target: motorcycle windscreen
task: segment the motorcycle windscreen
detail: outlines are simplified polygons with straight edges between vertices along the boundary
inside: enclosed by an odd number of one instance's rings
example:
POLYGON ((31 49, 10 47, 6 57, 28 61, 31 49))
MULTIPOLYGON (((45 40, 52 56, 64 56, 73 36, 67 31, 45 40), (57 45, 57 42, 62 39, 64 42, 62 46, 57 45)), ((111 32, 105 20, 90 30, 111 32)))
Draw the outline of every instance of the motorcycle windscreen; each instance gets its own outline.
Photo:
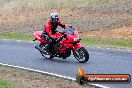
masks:
POLYGON ((73 29, 69 28, 64 29, 66 30, 62 30, 66 33, 72 35, 74 35, 74 33, 73 29))

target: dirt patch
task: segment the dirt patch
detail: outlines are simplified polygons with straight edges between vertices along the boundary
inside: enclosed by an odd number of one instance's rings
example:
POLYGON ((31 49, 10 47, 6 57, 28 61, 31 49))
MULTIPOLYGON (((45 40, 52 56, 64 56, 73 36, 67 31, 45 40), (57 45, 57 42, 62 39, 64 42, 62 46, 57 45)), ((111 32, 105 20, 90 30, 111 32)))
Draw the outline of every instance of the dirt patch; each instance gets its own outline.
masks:
MULTIPOLYGON (((120 27, 124 26, 128 26, 132 25, 132 15, 129 13, 107 13, 95 12, 83 11, 80 9, 72 9, 69 8, 65 9, 55 9, 55 11, 59 12, 61 16, 61 19, 65 22, 63 23, 71 24, 76 27, 76 28, 79 32, 83 32, 96 30, 100 30, 104 29, 106 30, 120 27), (66 13, 67 12, 69 13, 66 13)), ((1 33, 10 32, 30 33, 32 33, 37 30, 42 29, 44 25, 49 18, 49 13, 53 11, 52 9, 50 10, 33 10, 17 12, 12 12, 12 14, 8 14, 0 16, 0 24, 1 30, 0 28, 1 33)))
MULTIPOLYGON (((109 37, 126 38, 131 38, 131 28, 128 27, 132 26, 132 8, 130 4, 132 3, 131 0, 127 0, 126 2, 118 1, 120 2, 115 2, 115 5, 107 6, 107 8, 103 7, 96 7, 95 5, 95 8, 87 6, 86 5, 77 7, 77 5, 75 5, 75 7, 68 7, 48 8, 31 8, 25 5, 22 5, 19 0, 13 1, 15 0, 5 0, 7 1, 2 0, 0 3, 3 3, 3 9, 0 9, 0 12, 3 11, 5 12, 0 13, 0 28, 0 33, 5 33, 14 32, 26 34, 31 34, 35 31, 44 29, 44 25, 47 21, 49 18, 49 13, 53 12, 57 12, 59 13, 62 20, 65 23, 73 25, 80 33, 84 33, 84 31, 87 35, 88 36, 103 36, 101 35, 109 37), (5 8, 10 7, 9 11, 6 11, 4 10, 4 6, 5 8), (16 3, 18 4, 16 7, 16 3)), ((104 5, 105 7, 105 3, 103 3, 104 5)))
POLYGON ((109 30, 92 31, 85 33, 80 33, 81 36, 88 37, 92 37, 95 36, 93 37, 106 38, 113 38, 126 39, 132 39, 132 27, 124 27, 126 26, 123 27, 109 30), (86 36, 84 36, 84 35, 85 35, 86 36))

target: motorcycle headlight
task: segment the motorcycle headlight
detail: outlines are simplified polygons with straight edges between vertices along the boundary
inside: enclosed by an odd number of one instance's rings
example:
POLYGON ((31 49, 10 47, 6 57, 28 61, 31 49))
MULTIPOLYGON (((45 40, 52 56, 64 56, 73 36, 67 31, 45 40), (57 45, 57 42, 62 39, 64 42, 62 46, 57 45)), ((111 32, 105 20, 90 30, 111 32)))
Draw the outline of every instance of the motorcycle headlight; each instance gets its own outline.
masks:
POLYGON ((80 42, 81 39, 79 38, 74 38, 74 42, 80 42))

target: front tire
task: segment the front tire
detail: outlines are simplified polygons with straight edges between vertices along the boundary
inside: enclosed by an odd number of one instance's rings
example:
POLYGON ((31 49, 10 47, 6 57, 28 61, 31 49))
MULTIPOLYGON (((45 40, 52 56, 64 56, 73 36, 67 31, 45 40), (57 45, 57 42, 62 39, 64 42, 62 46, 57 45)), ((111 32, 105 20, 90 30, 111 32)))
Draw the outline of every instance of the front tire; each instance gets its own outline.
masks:
POLYGON ((81 49, 77 49, 74 53, 74 57, 81 63, 84 63, 88 61, 89 59, 89 54, 87 50, 83 47, 79 48, 81 49))

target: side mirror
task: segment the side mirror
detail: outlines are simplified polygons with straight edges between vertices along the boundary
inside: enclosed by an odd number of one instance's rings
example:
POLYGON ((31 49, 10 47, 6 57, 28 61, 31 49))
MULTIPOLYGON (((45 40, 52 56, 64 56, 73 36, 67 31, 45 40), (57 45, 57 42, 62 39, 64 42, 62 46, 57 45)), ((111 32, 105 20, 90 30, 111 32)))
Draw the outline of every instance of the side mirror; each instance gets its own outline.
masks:
POLYGON ((74 27, 71 25, 67 26, 71 29, 74 27))

